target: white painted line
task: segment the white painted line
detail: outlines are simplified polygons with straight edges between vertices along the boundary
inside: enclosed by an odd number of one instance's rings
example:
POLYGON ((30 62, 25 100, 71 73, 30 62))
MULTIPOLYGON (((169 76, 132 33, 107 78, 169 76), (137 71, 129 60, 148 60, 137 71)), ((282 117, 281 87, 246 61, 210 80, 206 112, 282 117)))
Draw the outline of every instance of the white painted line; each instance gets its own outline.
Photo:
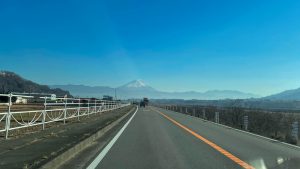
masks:
POLYGON ((132 116, 127 122, 115 136, 109 143, 101 152, 87 168, 88 169, 94 169, 98 166, 105 156, 109 151, 118 139, 129 124, 136 114, 138 110, 138 106, 135 112, 132 116))

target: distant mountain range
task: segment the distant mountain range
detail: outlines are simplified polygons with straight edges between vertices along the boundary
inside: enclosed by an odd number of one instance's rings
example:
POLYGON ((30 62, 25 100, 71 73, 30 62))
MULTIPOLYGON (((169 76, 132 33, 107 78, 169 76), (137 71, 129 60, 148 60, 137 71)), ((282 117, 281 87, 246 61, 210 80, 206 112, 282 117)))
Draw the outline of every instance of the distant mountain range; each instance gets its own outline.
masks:
POLYGON ((116 88, 101 86, 97 86, 93 87, 82 85, 53 85, 49 87, 54 88, 59 88, 70 91, 73 95, 77 96, 86 97, 88 96, 97 97, 104 95, 108 95, 115 96, 115 92, 116 90, 117 97, 123 99, 139 98, 148 97, 154 99, 192 99, 207 100, 230 99, 238 99, 257 98, 258 96, 253 94, 240 92, 241 91, 229 90, 213 90, 205 92, 196 92, 192 91, 188 92, 165 92, 157 90, 146 84, 141 80, 134 80, 122 86, 116 88))
POLYGON ((297 89, 289 90, 284 91, 280 93, 268 96, 263 98, 263 99, 272 100, 299 100, 300 102, 300 88, 297 89))
POLYGON ((33 82, 29 80, 25 79, 18 75, 12 72, 6 71, 0 71, 0 93, 2 94, 11 93, 9 92, 30 93, 44 93, 55 94, 59 96, 63 96, 67 95, 71 96, 69 92, 67 91, 62 90, 58 88, 55 88, 51 89, 46 85, 41 85, 33 82))
POLYGON ((186 92, 166 92, 157 90, 146 84, 141 80, 135 80, 116 88, 105 86, 96 86, 94 87, 82 85, 54 85, 50 86, 37 84, 29 80, 25 79, 18 75, 12 72, 6 71, 0 71, 0 93, 18 92, 39 93, 52 93, 56 94, 60 96, 66 95, 70 95, 84 97, 101 97, 105 95, 115 96, 115 91, 118 98, 123 99, 139 99, 144 97, 148 97, 152 99, 174 99, 197 100, 210 100, 233 99, 248 99, 255 100, 255 102, 259 102, 260 100, 281 101, 300 101, 300 88, 292 90, 288 90, 280 93, 261 98, 256 95, 233 90, 212 90, 204 92, 196 92, 192 91, 186 92))

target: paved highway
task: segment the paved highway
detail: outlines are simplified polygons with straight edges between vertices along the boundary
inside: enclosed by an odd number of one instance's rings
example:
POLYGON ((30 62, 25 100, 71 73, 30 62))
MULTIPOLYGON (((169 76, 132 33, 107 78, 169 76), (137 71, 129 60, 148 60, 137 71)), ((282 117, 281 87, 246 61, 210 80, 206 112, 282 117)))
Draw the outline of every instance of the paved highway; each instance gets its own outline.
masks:
POLYGON ((300 149, 291 147, 275 141, 272 141, 211 123, 198 118, 166 110, 152 107, 139 109, 117 135, 95 159, 94 162, 87 168, 108 169, 194 169, 198 168, 209 169, 221 169, 250 168, 263 169, 268 168, 277 169, 281 168, 296 169, 300 169, 300 149))

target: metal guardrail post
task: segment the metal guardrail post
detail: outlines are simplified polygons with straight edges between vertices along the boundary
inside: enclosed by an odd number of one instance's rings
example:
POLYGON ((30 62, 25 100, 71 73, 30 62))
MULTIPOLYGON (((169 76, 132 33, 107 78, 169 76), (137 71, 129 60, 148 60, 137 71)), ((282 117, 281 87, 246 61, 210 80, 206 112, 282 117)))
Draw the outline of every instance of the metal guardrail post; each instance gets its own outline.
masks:
POLYGON ((42 122, 42 130, 46 129, 45 128, 45 120, 46 116, 47 102, 47 97, 43 98, 45 99, 44 102, 44 108, 43 115, 42 119, 43 117, 42 122))
POLYGON ((64 113, 64 120, 63 118, 64 125, 66 120, 67 106, 67 97, 65 100, 64 113))
POLYGON ((215 112, 215 123, 219 123, 219 112, 215 112))
POLYGON ((5 128, 6 130, 5 139, 8 139, 8 137, 10 126, 11 116, 11 112, 12 98, 12 93, 10 93, 8 97, 9 97, 8 110, 6 118, 6 124, 5 128))
POLYGON ((79 120, 80 110, 80 97, 78 103, 77 117, 78 122, 80 119, 79 120))
POLYGON ((95 112, 94 113, 98 112, 97 111, 97 107, 96 98, 95 101, 95 107, 94 108, 95 112))
POLYGON ((103 108, 103 105, 101 99, 99 102, 100 107, 99 105, 99 112, 102 112, 103 108))
POLYGON ((88 115, 89 117, 90 109, 90 99, 88 99, 88 115))
POLYGON ((102 112, 102 104, 100 99, 99 104, 99 110, 97 111, 102 112))
POLYGON ((105 101, 102 101, 101 106, 102 104, 102 111, 105 111, 105 101))
POLYGON ((248 115, 247 115, 243 117, 244 128, 247 132, 248 131, 248 127, 249 121, 248 122, 249 118, 248 120, 248 115))

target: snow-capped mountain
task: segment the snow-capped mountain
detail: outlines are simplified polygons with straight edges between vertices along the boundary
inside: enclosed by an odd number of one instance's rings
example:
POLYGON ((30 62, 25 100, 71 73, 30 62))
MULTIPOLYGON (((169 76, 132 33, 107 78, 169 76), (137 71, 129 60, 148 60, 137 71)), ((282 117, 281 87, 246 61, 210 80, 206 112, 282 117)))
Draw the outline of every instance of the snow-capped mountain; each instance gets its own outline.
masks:
POLYGON ((135 80, 128 83, 120 87, 134 88, 138 88, 147 87, 147 86, 143 81, 139 79, 140 80, 135 80))
POLYGON ((125 92, 130 95, 131 94, 127 92, 131 92, 131 93, 135 91, 142 92, 142 91, 147 92, 145 91, 149 92, 152 91, 150 92, 156 91, 155 89, 150 86, 149 86, 141 80, 136 80, 132 81, 128 83, 117 88, 117 90, 124 92, 125 92))

